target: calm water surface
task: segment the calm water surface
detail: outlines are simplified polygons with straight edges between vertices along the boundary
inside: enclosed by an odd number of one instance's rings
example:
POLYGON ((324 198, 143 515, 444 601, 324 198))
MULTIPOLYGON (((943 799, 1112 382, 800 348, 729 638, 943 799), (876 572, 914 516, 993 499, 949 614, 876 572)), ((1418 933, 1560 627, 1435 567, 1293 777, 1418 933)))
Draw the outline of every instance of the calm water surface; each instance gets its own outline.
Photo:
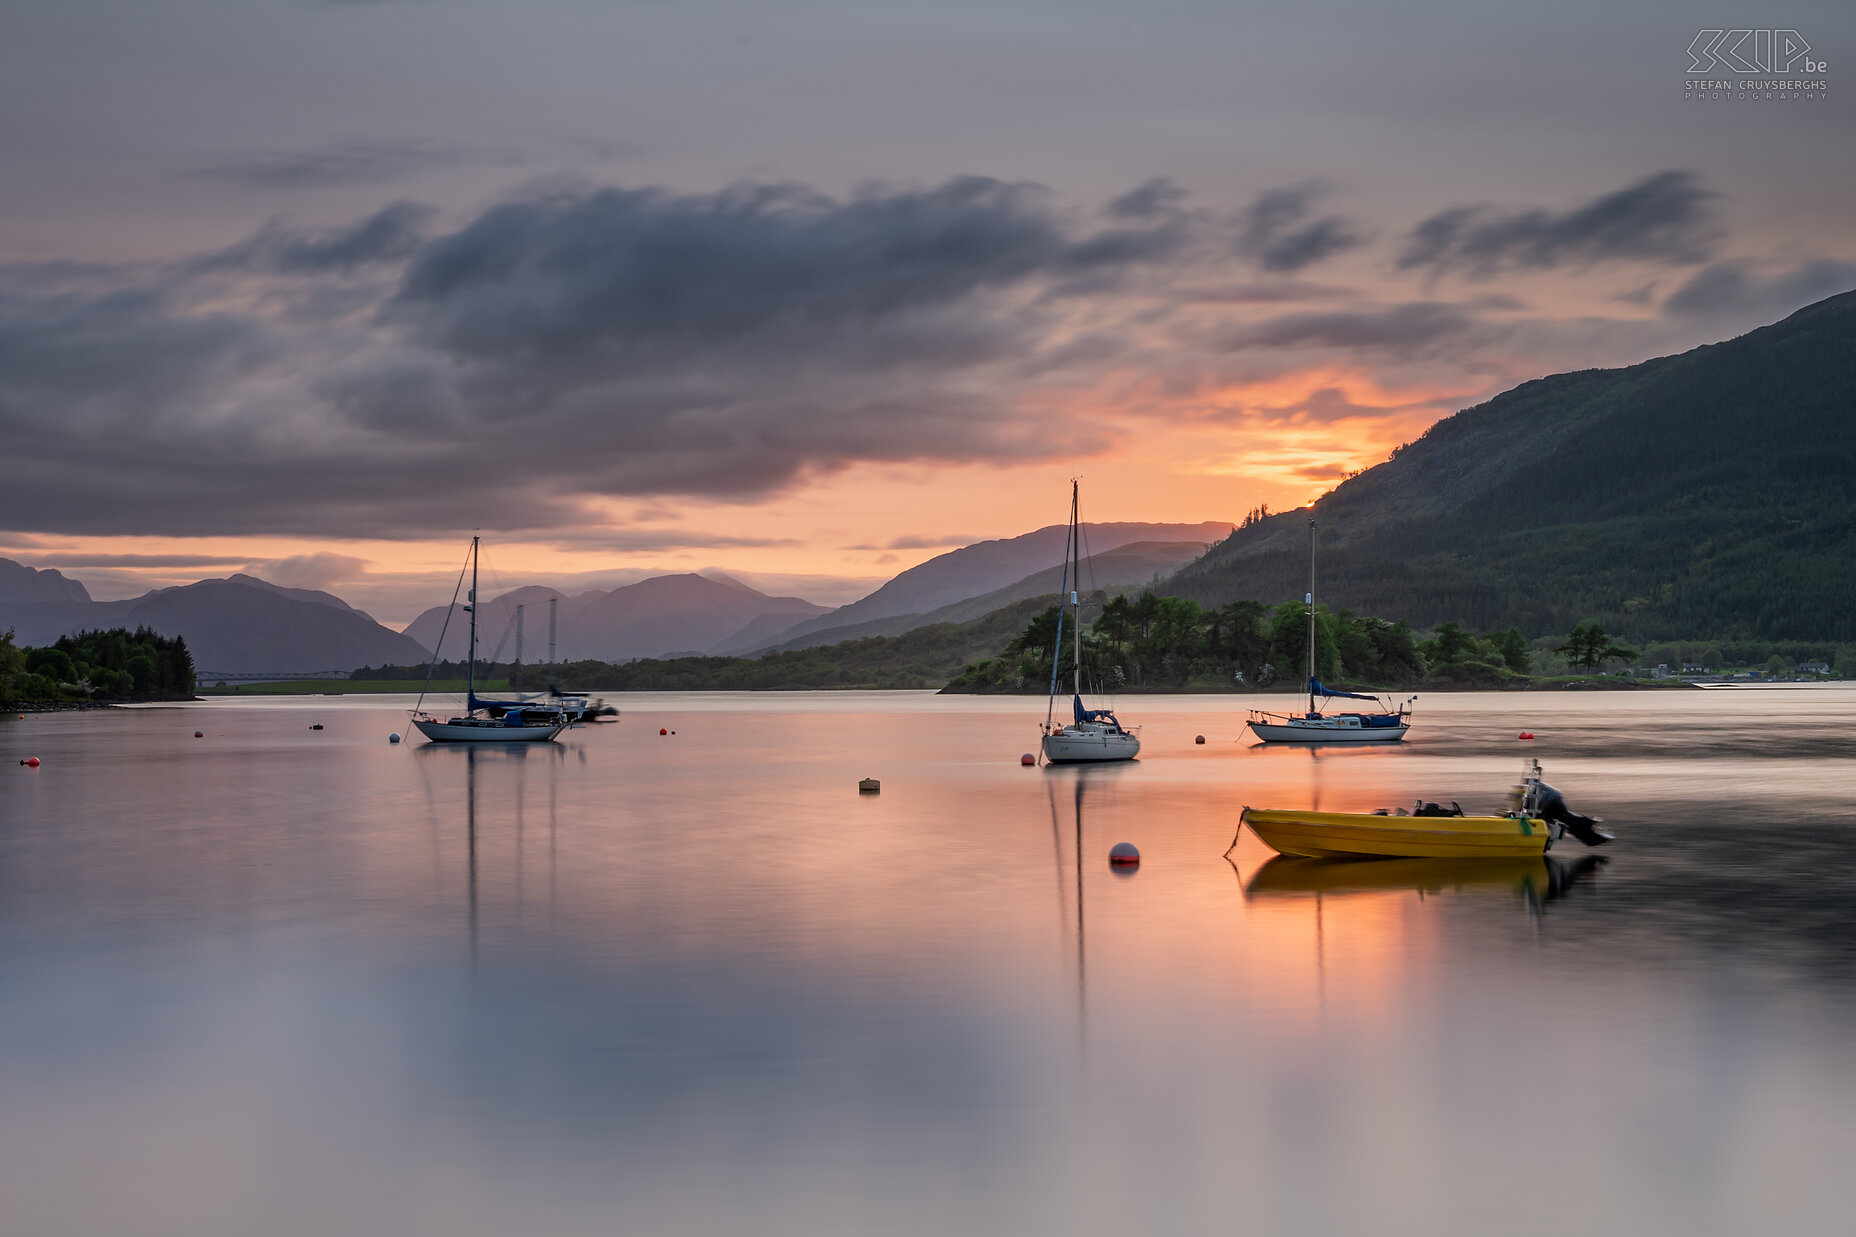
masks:
POLYGON ((23 1234, 1136 1233, 1759 1234, 1840 1232, 1856 1196, 1856 690, 1805 688, 1632 694, 1425 696, 1411 741, 1384 752, 1253 747, 1229 698, 1122 698, 1123 718, 1145 724, 1140 762, 1083 771, 1021 768, 1042 704, 908 694, 620 697, 625 719, 528 749, 474 751, 384 740, 407 727, 402 702, 360 697, 241 701, 0 721, 0 1230, 23 1234), (1366 809, 1430 798, 1496 809, 1528 754, 1578 809, 1605 817, 1620 839, 1599 853, 1567 840, 1541 865, 1292 864, 1234 829, 1241 805, 1366 809), (1105 855, 1125 839, 1145 856, 1134 876, 1111 872, 1105 855))

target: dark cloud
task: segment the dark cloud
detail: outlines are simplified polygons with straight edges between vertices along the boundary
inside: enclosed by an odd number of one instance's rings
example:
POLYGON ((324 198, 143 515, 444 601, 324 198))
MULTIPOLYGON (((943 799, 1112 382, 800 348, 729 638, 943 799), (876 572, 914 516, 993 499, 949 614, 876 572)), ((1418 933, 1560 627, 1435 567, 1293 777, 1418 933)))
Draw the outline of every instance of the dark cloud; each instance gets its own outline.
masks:
POLYGON ((429 226, 438 213, 433 206, 401 200, 351 224, 330 229, 306 230, 275 219, 247 240, 203 259, 197 264, 201 269, 230 268, 265 269, 288 274, 348 273, 364 267, 409 259, 425 240, 429 226))
POLYGON ((48 288, 16 296, 0 285, 0 423, 19 436, 54 427, 103 456, 112 446, 96 437, 125 421, 179 405, 203 406, 223 384, 258 365, 267 353, 264 329, 247 318, 224 312, 191 312, 171 288, 133 284, 105 292, 48 288))
POLYGON ((1703 187, 1695 173, 1674 170, 1661 172, 1560 214, 1540 208, 1508 213, 1487 205, 1456 207, 1432 215, 1413 228, 1398 262, 1400 269, 1424 268, 1436 273, 1458 270, 1483 278, 1507 268, 1544 269, 1613 260, 1684 264, 1705 260, 1718 236, 1712 209, 1715 194, 1703 187))
MULTIPOLYGON (((1032 277, 1072 274, 1156 258, 1177 242, 1169 229, 1119 230, 1074 239, 1044 208, 1041 189, 968 176, 931 190, 890 192, 873 189, 844 202, 789 185, 746 185, 703 197, 611 188, 568 192, 496 206, 464 228, 429 245, 410 266, 398 304, 425 339, 444 350, 478 359, 540 356, 571 364, 720 341, 785 349, 797 338, 850 326, 866 331, 947 306, 973 293, 1010 287, 1032 277)), ((867 355, 881 364, 881 347, 867 355)))
POLYGON ((1688 318, 1718 318, 1737 317, 1762 321, 1787 313, 1829 296, 1856 288, 1856 263, 1836 260, 1817 260, 1764 276, 1749 262, 1716 263, 1699 271, 1664 301, 1663 310, 1670 315, 1688 318))
POLYGON ((457 165, 520 162, 512 153, 489 148, 440 142, 363 140, 334 142, 307 149, 250 152, 190 168, 187 174, 256 188, 279 189, 342 187, 388 183, 416 173, 457 165))
POLYGON ((1265 348, 1420 349, 1486 328, 1478 318, 1459 306, 1437 302, 1412 302, 1382 310, 1298 313, 1273 317, 1239 331, 1225 343, 1232 350, 1265 348))
POLYGON ((1187 191, 1166 178, 1153 178, 1126 194, 1111 201, 1106 208, 1106 213, 1111 217, 1123 219, 1150 219, 1162 216, 1177 209, 1187 196, 1187 191))
MULTIPOLYGON (((36 468, 0 493, 0 526, 88 533, 282 533, 400 537, 482 525, 517 531, 603 524, 581 496, 686 494, 739 501, 854 462, 1034 458, 1099 449, 1108 433, 1080 421, 1061 443, 1013 415, 1011 398, 1036 378, 1058 322, 1048 293, 1082 277, 1112 280, 1165 266, 1186 238, 1176 219, 1090 231, 1069 223, 1036 187, 968 177, 928 189, 869 189, 838 199, 790 185, 746 185, 707 195, 575 186, 537 189, 434 237, 430 208, 399 202, 345 226, 316 231, 275 223, 233 248, 166 268, 93 269, 34 269, 17 282, 0 270, 0 427, 36 468)), ((771 544, 750 535, 728 538, 656 531, 602 539, 619 546, 771 544)))
POLYGON ((1314 201, 1325 191, 1317 181, 1264 192, 1245 210, 1235 245, 1237 252, 1268 272, 1293 273, 1359 244, 1360 239, 1345 220, 1335 215, 1312 219, 1314 201))

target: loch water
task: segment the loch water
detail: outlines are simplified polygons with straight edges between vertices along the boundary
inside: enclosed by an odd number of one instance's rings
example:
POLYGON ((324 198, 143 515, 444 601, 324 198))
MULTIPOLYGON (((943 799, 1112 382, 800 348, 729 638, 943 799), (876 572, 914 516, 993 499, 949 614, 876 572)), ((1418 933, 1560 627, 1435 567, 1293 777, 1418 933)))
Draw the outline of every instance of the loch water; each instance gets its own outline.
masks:
POLYGON ((1814 1234, 1843 1229, 1856 1187, 1856 689, 1815 687, 1699 691, 1425 695, 1407 743, 1379 750, 1261 748, 1240 730, 1249 698, 1124 696, 1117 709, 1144 729, 1141 760, 1114 768, 1027 768, 1044 702, 887 692, 616 696, 624 718, 529 747, 430 746, 407 727, 404 700, 364 696, 231 699, 0 722, 0 1232, 69 1235, 973 1233, 1814 1234), (1236 827, 1243 805, 1362 810, 1433 800, 1498 810, 1525 757, 1618 841, 1592 852, 1565 838, 1542 864, 1291 864, 1236 827), (1125 875, 1106 861, 1121 840, 1144 857, 1125 875))

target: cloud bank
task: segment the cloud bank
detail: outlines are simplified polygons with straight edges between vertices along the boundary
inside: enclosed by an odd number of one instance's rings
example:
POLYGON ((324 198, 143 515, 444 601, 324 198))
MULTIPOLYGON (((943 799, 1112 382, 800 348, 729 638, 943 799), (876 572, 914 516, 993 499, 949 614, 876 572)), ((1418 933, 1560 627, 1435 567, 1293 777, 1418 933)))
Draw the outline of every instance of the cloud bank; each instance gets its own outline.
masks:
MULTIPOLYGON (((839 197, 796 184, 744 184, 709 193, 581 184, 534 185, 460 220, 413 201, 392 201, 348 223, 316 229, 277 219, 227 247, 165 264, 41 263, 0 268, 0 426, 14 458, 34 462, 0 487, 0 528, 20 533, 416 538, 474 527, 607 540, 604 499, 690 496, 745 503, 859 464, 999 464, 1087 456, 1139 432, 1141 418, 1286 417, 1328 424, 1544 371, 1598 339, 1636 338, 1648 356, 1677 324, 1847 285, 1850 266, 1827 259, 1774 275, 1729 258, 1692 272, 1649 326, 1533 317, 1512 297, 1451 300, 1405 288, 1443 275, 1638 264, 1699 268, 1720 246, 1712 195, 1691 172, 1665 171, 1566 209, 1456 206, 1430 214, 1406 233, 1389 283, 1306 282, 1302 271, 1359 259, 1379 231, 1318 208, 1336 192, 1313 181, 1264 191, 1237 213, 1195 208, 1180 185, 1153 179, 1091 211, 1068 209, 1039 186, 968 176, 921 188, 872 185, 839 197), (1430 393, 1365 397, 1344 375, 1366 369, 1430 393)), ((350 565, 303 561, 287 569, 307 581, 350 565)), ((654 545, 680 533, 638 529, 654 545)))

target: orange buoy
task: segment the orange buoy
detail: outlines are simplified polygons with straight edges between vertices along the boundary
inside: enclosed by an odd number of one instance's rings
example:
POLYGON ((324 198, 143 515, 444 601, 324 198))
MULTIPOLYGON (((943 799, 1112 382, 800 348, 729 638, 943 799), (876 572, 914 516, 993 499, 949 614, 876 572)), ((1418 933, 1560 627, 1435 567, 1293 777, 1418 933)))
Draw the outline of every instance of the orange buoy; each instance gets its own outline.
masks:
POLYGON ((1020 760, 1021 766, 1035 766, 1036 759, 1033 753, 1022 753, 1020 760))

